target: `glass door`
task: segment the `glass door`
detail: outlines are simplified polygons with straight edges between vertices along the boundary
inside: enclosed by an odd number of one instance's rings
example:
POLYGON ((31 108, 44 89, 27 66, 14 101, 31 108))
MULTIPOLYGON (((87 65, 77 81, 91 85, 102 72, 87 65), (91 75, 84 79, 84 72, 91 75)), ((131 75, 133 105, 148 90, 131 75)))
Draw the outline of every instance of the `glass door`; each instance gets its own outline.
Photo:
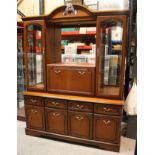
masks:
POLYGON ((105 17, 98 17, 97 22, 97 53, 96 74, 96 95, 99 96, 114 98, 122 98, 123 94, 124 75, 125 63, 125 58, 126 38, 126 16, 107 16, 105 17))
POLYGON ((26 56, 27 80, 27 89, 30 90, 43 90, 45 89, 45 85, 44 69, 44 45, 45 47, 44 40, 44 22, 42 21, 38 21, 36 22, 25 22, 25 26, 24 24, 26 30, 25 39, 26 40, 25 45, 26 56))

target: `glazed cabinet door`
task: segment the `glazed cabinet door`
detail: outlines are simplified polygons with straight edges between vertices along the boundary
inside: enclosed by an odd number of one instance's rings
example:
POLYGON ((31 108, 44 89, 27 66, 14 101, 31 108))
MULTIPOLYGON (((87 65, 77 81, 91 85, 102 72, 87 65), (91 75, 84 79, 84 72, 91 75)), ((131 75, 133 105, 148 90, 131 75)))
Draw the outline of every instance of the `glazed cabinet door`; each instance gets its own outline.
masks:
POLYGON ((25 105, 26 122, 28 128, 36 129, 41 130, 45 130, 45 126, 44 113, 44 108, 42 107, 35 106, 29 105, 25 105))
POLYGON ((68 121, 68 129, 69 135, 76 137, 79 137, 88 139, 92 139, 92 114, 79 112, 69 112, 68 121))
POLYGON ((98 141, 110 142, 115 143, 119 143, 120 141, 120 117, 113 116, 109 116, 94 114, 94 139, 98 141))
POLYGON ((97 43, 96 41, 97 47, 97 51, 96 72, 96 96, 108 97, 113 98, 121 99, 123 96, 124 72, 125 74, 125 63, 126 43, 126 24, 127 26, 126 20, 126 16, 121 15, 123 16, 105 16, 103 17, 101 16, 97 18, 97 43))
POLYGON ((25 57, 26 69, 27 87, 28 90, 37 90, 44 91, 45 89, 45 57, 44 59, 45 51, 45 28, 44 21, 25 21, 24 24, 24 45, 25 57))
POLYGON ((45 108, 46 118, 46 130, 49 132, 61 134, 67 134, 67 111, 63 110, 56 109, 50 108, 45 108))

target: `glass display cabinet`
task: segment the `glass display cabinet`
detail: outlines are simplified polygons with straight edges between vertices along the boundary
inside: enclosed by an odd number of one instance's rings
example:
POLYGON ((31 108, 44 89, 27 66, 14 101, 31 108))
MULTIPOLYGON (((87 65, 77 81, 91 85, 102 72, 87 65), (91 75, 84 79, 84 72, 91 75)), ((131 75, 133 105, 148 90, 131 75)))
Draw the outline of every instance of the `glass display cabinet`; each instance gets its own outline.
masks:
POLYGON ((25 56, 26 61, 27 83, 27 89, 30 90, 43 90, 45 89, 45 85, 44 68, 44 45, 44 23, 41 21, 37 21, 39 22, 26 22, 24 23, 25 29, 25 46, 26 58, 25 56))
POLYGON ((107 17, 98 17, 97 22, 97 30, 98 28, 97 35, 97 55, 96 76, 96 95, 98 96, 109 97, 118 98, 122 98, 123 94, 123 88, 124 74, 125 58, 126 38, 126 17, 124 16, 111 16, 107 17))
POLYGON ((49 15, 30 17, 23 17, 24 25, 24 45, 26 69, 27 90, 24 94, 26 121, 26 127, 25 132, 29 135, 48 137, 97 146, 102 149, 104 149, 118 152, 120 148, 121 126, 122 113, 124 104, 123 95, 125 64, 127 30, 128 12, 127 10, 114 11, 91 11, 86 7, 79 5, 69 5, 67 6, 61 6, 54 10, 49 15))

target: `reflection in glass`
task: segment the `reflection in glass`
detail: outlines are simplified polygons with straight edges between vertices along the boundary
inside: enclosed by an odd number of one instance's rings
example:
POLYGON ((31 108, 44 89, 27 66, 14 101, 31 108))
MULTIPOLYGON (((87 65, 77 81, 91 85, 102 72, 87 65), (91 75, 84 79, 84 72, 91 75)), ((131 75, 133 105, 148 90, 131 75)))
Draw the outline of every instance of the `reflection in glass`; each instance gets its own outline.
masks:
POLYGON ((100 29, 100 42, 99 46, 100 46, 99 71, 100 75, 99 76, 99 91, 101 94, 108 95, 119 95, 120 75, 121 60, 122 52, 122 37, 123 31, 122 24, 120 21, 108 20, 107 21, 101 22, 100 29))
POLYGON ((42 27, 39 25, 29 25, 27 28, 27 47, 28 69, 28 86, 32 88, 37 88, 42 89, 44 87, 43 82, 43 59, 42 42, 42 27))

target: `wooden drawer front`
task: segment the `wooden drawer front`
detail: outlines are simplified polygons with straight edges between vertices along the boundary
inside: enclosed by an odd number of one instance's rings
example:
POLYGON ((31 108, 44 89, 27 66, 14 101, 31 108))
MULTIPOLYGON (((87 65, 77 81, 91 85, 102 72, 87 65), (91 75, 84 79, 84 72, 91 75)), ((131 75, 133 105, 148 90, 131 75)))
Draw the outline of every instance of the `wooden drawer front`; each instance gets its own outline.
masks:
POLYGON ((99 104, 95 104, 94 107, 94 112, 97 113, 101 114, 116 115, 121 115, 122 113, 122 106, 107 105, 99 104))
POLYGON ((89 139, 92 139, 92 114, 89 114, 77 112, 69 112, 68 121, 68 129, 69 135, 73 136, 78 137, 89 139))
POLYGON ((25 104, 36 105, 40 106, 44 106, 44 99, 40 97, 28 96, 24 96, 25 104))
POLYGON ((44 113, 44 109, 43 107, 39 107, 30 105, 25 105, 26 122, 28 128, 36 129, 41 130, 45 130, 45 122, 44 113))
POLYGON ((67 101, 63 100, 55 99, 46 99, 45 102, 45 106, 50 107, 58 108, 63 109, 67 109, 67 101))
POLYGON ((89 95, 93 94, 93 73, 91 69, 83 68, 82 69, 73 67, 74 68, 70 67, 48 67, 47 74, 47 83, 48 81, 47 87, 48 85, 48 91, 59 92, 77 94, 85 94, 89 95))
POLYGON ((92 103, 85 102, 81 102, 71 101, 69 103, 69 110, 83 111, 88 112, 92 112, 93 111, 93 107, 92 103))
POLYGON ((46 130, 49 132, 64 134, 67 134, 67 111, 63 110, 59 110, 50 108, 45 108, 46 118, 46 130))
POLYGON ((94 117, 94 139, 100 141, 116 143, 120 143, 120 127, 121 121, 120 117, 114 116, 109 116, 99 115, 95 114, 94 117))

